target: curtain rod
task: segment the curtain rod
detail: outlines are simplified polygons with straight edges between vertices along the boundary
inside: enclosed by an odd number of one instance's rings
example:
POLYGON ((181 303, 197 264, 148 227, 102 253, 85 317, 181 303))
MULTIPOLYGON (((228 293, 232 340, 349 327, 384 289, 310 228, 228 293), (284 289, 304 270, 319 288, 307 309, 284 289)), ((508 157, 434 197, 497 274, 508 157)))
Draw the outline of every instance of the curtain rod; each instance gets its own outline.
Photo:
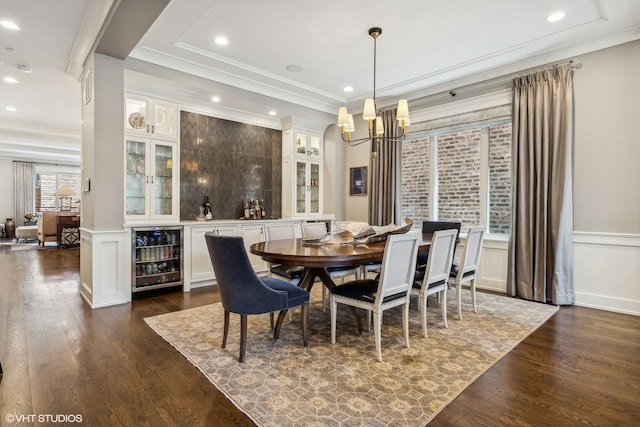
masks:
POLYGON ((529 74, 533 72, 542 71, 555 68, 568 63, 571 65, 571 71, 576 70, 581 68, 582 64, 576 59, 567 60, 558 62, 550 63, 534 67, 529 68, 518 72, 511 75, 511 79, 523 76, 529 74))

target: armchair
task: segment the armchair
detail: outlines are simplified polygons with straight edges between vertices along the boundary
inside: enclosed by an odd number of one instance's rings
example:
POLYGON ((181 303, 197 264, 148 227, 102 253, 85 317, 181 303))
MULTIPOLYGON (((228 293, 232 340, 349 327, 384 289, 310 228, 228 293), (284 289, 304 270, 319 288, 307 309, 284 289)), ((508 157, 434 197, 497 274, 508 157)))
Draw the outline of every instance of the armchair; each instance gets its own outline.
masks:
POLYGON ((216 278, 224 311, 224 318, 222 348, 226 347, 229 325, 229 317, 231 312, 241 315, 241 322, 239 362, 243 362, 245 357, 247 337, 247 315, 280 312, 274 330, 274 339, 278 340, 280 331, 286 312, 293 307, 301 306, 303 344, 307 347, 307 310, 309 299, 309 293, 304 289, 280 279, 272 278, 259 279, 251 265, 244 244, 243 238, 238 236, 220 236, 208 231, 205 237, 211 261, 216 278))

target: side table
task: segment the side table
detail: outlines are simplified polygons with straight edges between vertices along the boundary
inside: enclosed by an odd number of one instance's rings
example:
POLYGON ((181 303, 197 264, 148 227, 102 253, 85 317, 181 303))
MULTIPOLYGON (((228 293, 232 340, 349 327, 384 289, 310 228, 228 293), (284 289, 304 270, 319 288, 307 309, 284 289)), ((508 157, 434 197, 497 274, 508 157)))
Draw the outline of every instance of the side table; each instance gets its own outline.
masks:
POLYGON ((80 222, 78 216, 57 216, 57 240, 58 248, 75 246, 79 246, 80 241, 79 236, 79 230, 80 222))

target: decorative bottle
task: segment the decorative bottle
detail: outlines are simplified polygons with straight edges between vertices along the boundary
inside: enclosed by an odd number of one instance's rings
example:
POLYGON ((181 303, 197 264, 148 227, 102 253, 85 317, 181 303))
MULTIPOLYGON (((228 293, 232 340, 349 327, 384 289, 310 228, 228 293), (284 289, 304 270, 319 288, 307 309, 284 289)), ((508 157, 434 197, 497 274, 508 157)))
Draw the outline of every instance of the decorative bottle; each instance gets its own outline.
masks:
POLYGON ((260 203, 261 207, 261 215, 262 219, 265 219, 266 217, 265 207, 264 203, 264 199, 261 199, 260 203))
POLYGON ((244 217, 245 219, 249 219, 249 207, 248 200, 245 200, 244 209, 244 217))
POLYGON ((253 199, 251 199, 249 205, 249 218, 252 219, 254 218, 255 212, 253 199))
POLYGON ((255 216, 252 218, 256 219, 260 219, 262 218, 262 214, 260 212, 260 204, 258 201, 258 199, 256 199, 255 216))
POLYGON ((203 213, 207 221, 208 220, 212 220, 212 213, 211 206, 209 200, 209 196, 205 196, 204 198, 204 202, 203 207, 204 207, 204 211, 203 213))

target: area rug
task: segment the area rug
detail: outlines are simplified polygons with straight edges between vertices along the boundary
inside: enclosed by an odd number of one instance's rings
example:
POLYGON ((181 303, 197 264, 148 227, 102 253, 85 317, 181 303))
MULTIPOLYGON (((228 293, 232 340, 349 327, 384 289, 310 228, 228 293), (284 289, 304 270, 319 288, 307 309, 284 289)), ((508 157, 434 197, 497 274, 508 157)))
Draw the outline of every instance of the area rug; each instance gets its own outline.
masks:
POLYGON ((11 246, 11 251, 16 251, 40 249, 40 244, 39 246, 38 242, 26 243, 18 242, 20 243, 12 243, 11 246))
POLYGON ((412 303, 410 315, 410 349, 404 346, 400 308, 385 311, 382 333, 383 363, 376 361, 373 333, 366 330, 358 336, 355 321, 347 307, 341 306, 338 311, 337 344, 331 345, 329 311, 322 312, 319 289, 316 285, 309 311, 309 347, 303 347, 298 310, 290 323, 284 323, 279 341, 273 342, 268 315, 250 316, 248 324, 248 341, 245 362, 241 364, 237 361, 239 346, 239 316, 231 315, 230 331, 226 349, 221 349, 223 311, 220 303, 146 318, 148 325, 181 353, 193 364, 242 411, 260 426, 423 426, 477 378, 556 312, 557 307, 486 293, 477 293, 478 313, 472 313, 468 291, 465 295, 469 301, 463 305, 463 320, 458 320, 452 290, 449 295, 449 329, 443 327, 439 307, 435 299, 431 300, 428 312, 429 339, 423 336, 416 302, 412 303))

